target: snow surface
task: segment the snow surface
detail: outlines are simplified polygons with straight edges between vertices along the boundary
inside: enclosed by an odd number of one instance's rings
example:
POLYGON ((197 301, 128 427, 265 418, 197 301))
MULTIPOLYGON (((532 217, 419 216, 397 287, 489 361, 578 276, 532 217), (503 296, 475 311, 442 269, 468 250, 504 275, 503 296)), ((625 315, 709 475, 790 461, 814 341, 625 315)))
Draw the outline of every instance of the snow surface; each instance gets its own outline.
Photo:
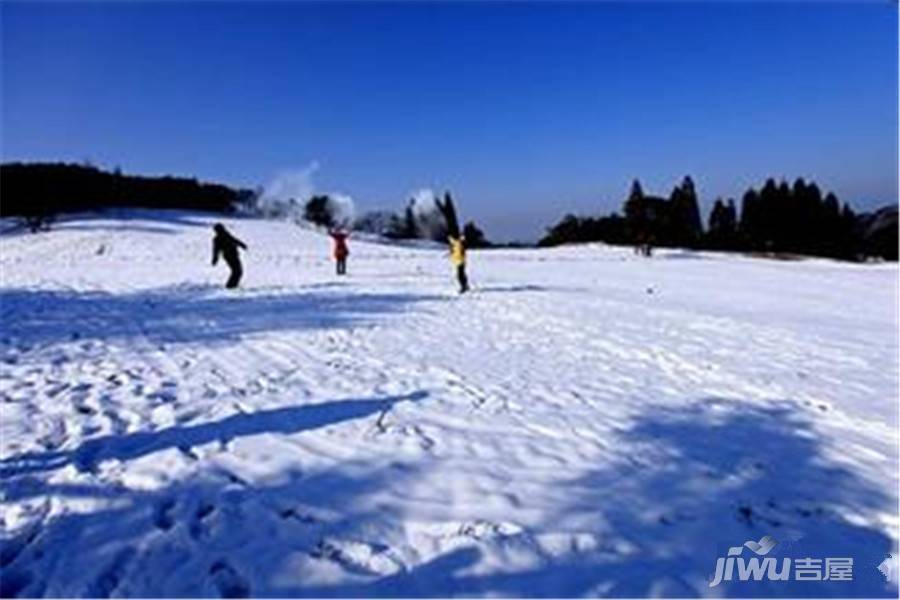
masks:
POLYGON ((897 267, 814 261, 780 262, 722 254, 662 251, 648 261, 624 249, 593 245, 536 250, 472 251, 469 268, 475 292, 457 296, 447 255, 441 250, 352 241, 348 278, 334 277, 328 237, 290 224, 238 218, 221 220, 248 245, 243 289, 224 291, 225 269, 210 267, 212 216, 136 211, 70 218, 45 233, 0 236, 0 375, 3 596, 580 596, 585 595, 650 596, 897 596, 877 567, 897 548, 897 267), (709 588, 717 556, 765 534, 779 540, 773 556, 854 557, 853 582, 732 582, 709 588))

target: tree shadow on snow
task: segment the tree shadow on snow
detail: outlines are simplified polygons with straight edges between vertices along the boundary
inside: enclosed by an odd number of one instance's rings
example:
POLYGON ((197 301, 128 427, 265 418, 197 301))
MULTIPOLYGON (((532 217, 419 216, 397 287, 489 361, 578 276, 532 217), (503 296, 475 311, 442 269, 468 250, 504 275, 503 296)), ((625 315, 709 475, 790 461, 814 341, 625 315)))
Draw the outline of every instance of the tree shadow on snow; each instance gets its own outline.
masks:
POLYGON ((141 338, 157 344, 203 343, 208 344, 233 342, 248 334, 277 330, 319 329, 366 325, 381 316, 399 312, 417 302, 443 300, 442 296, 395 293, 355 293, 321 290, 278 294, 241 291, 235 293, 205 286, 181 286, 124 294, 16 289, 0 290, 0 319, 4 326, 2 342, 6 345, 18 345, 21 349, 76 340, 107 340, 141 338))
MULTIPOLYGON (((49 231, 93 231, 114 233, 123 232, 135 232, 157 234, 171 234, 182 233, 186 227, 210 228, 217 219, 225 217, 231 220, 241 217, 236 215, 222 215, 218 213, 209 213, 204 217, 202 213, 178 210, 154 209, 111 209, 104 211, 58 214, 49 224, 49 231)), ((31 236, 35 235, 20 217, 8 217, 0 220, 0 237, 8 238, 31 236)))
MULTIPOLYGON (((890 482, 872 483, 825 455, 811 424, 794 402, 779 402, 763 408, 732 401, 708 399, 684 408, 650 406, 616 442, 637 451, 614 466, 561 483, 558 491, 565 499, 541 527, 542 531, 588 534, 591 542, 572 543, 571 548, 546 547, 528 531, 465 545, 409 570, 370 582, 346 586, 316 586, 275 590, 276 595, 356 597, 492 595, 530 597, 614 596, 625 597, 714 595, 732 597, 897 597, 897 583, 888 585, 877 567, 893 548, 893 541, 873 523, 896 512, 896 501, 887 491, 890 482), (782 558, 854 558, 853 581, 795 581, 734 581, 726 581, 710 589, 718 557, 726 557, 730 547, 770 535, 779 542, 769 554, 781 564, 782 558), (498 557, 512 557, 509 565, 497 564, 498 557), (521 568, 522 562, 538 564, 533 568, 521 568), (862 515, 870 521, 859 521, 851 515, 862 515)), ((756 556, 745 547, 744 558, 756 556)))
POLYGON ((399 402, 423 400, 427 392, 416 392, 409 395, 371 399, 350 399, 234 414, 222 420, 186 426, 176 426, 156 431, 143 431, 126 434, 102 436, 85 441, 78 448, 68 451, 52 451, 19 455, 0 461, 0 480, 29 473, 58 469, 72 464, 81 472, 90 472, 101 462, 107 460, 128 461, 174 447, 188 453, 192 447, 218 442, 223 446, 237 438, 267 433, 290 435, 372 415, 386 412, 399 402))
POLYGON ((225 215, 215 212, 187 211, 176 209, 152 209, 136 208, 113 208, 91 212, 66 214, 60 215, 56 223, 62 228, 78 227, 82 224, 88 223, 112 230, 118 230, 123 225, 130 226, 134 223, 157 223, 174 227, 210 228, 214 222, 222 218, 234 219, 236 215, 225 215))
MULTIPOLYGON (((206 468, 204 475, 151 492, 89 484, 50 484, 25 476, 4 483, 10 496, 77 496, 100 501, 103 508, 61 515, 3 542, 4 595, 176 596, 383 597, 515 596, 526 597, 617 596, 897 597, 876 568, 893 543, 874 523, 877 515, 894 515, 896 503, 885 483, 871 482, 835 461, 796 402, 777 402, 762 406, 711 398, 684 407, 651 406, 609 442, 620 453, 610 466, 559 482, 546 492, 558 502, 543 518, 536 528, 489 536, 458 537, 434 555, 428 543, 410 550, 409 516, 395 499, 413 498, 420 467, 399 462, 375 467, 348 462, 330 470, 307 473, 292 470, 253 485, 220 468, 206 468), (767 535, 779 540, 769 557, 853 557, 853 582, 791 581, 727 582, 708 588, 717 560, 731 548, 767 535)), ((256 417, 238 415, 220 422, 215 433, 204 426, 145 440, 152 447, 214 438, 220 433, 247 434, 261 430, 304 429, 333 420, 324 413, 266 414, 256 417)), ((109 441, 94 457, 133 456, 141 437, 109 441)), ((400 399, 394 397, 351 408, 339 418, 356 418, 400 399)))
POLYGON ((306 471, 294 468, 276 475, 245 480, 240 472, 226 468, 210 468, 190 478, 154 489, 115 487, 101 483, 82 485, 56 484, 33 490, 38 496, 79 498, 92 508, 44 518, 18 535, 0 540, 1 597, 211 597, 238 598, 270 595, 271 579, 276 572, 302 582, 306 575, 328 569, 361 577, 401 568, 386 546, 374 540, 394 535, 401 515, 380 500, 384 495, 401 494, 417 474, 416 468, 402 462, 372 463, 346 461, 336 467, 306 471))

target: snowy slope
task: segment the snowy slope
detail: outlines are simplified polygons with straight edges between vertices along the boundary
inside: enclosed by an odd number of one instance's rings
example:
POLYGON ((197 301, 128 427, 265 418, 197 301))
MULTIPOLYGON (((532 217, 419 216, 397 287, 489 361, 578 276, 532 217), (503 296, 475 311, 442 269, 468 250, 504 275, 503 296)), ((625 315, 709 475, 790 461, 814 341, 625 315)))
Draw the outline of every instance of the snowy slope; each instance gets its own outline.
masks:
POLYGON ((421 596, 482 595, 548 596, 625 595, 897 596, 876 568, 897 546, 897 266, 777 261, 667 250, 649 260, 599 245, 550 249, 470 252, 473 294, 459 298, 443 251, 352 241, 348 278, 334 278, 327 237, 285 223, 226 218, 225 225, 249 245, 242 290, 224 291, 225 267, 210 268, 211 217, 185 213, 130 213, 72 218, 47 233, 1 236, 0 459, 3 596, 421 596), (728 548, 765 535, 779 539, 774 556, 855 558, 853 582, 790 581, 707 584, 728 548))

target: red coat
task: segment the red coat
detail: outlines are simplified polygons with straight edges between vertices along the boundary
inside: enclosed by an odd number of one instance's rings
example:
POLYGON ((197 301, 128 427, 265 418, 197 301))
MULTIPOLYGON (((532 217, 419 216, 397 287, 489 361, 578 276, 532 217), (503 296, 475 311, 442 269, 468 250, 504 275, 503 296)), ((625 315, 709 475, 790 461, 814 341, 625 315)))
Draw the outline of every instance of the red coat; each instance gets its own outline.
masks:
POLYGON ((333 255, 336 260, 344 260, 349 254, 349 250, 347 244, 347 239, 349 234, 341 232, 329 232, 334 242, 333 255))

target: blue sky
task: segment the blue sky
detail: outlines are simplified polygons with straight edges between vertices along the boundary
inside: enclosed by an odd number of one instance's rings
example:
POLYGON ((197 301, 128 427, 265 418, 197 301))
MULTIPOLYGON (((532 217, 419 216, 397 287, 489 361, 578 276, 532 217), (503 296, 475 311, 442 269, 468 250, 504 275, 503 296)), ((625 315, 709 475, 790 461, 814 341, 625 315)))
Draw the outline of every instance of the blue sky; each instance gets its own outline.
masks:
POLYGON ((646 190, 666 194, 683 175, 691 173, 707 206, 717 195, 737 197, 767 176, 810 177, 860 209, 897 201, 897 4, 890 2, 667 2, 380 4, 163 2, 159 3, 2 3, 2 160, 84 160, 137 173, 180 174, 251 187, 269 182, 277 173, 318 163, 316 189, 351 194, 359 208, 400 208, 411 191, 422 187, 451 188, 464 212, 497 238, 532 238, 566 212, 599 213, 619 208, 632 178, 639 176, 646 190))

